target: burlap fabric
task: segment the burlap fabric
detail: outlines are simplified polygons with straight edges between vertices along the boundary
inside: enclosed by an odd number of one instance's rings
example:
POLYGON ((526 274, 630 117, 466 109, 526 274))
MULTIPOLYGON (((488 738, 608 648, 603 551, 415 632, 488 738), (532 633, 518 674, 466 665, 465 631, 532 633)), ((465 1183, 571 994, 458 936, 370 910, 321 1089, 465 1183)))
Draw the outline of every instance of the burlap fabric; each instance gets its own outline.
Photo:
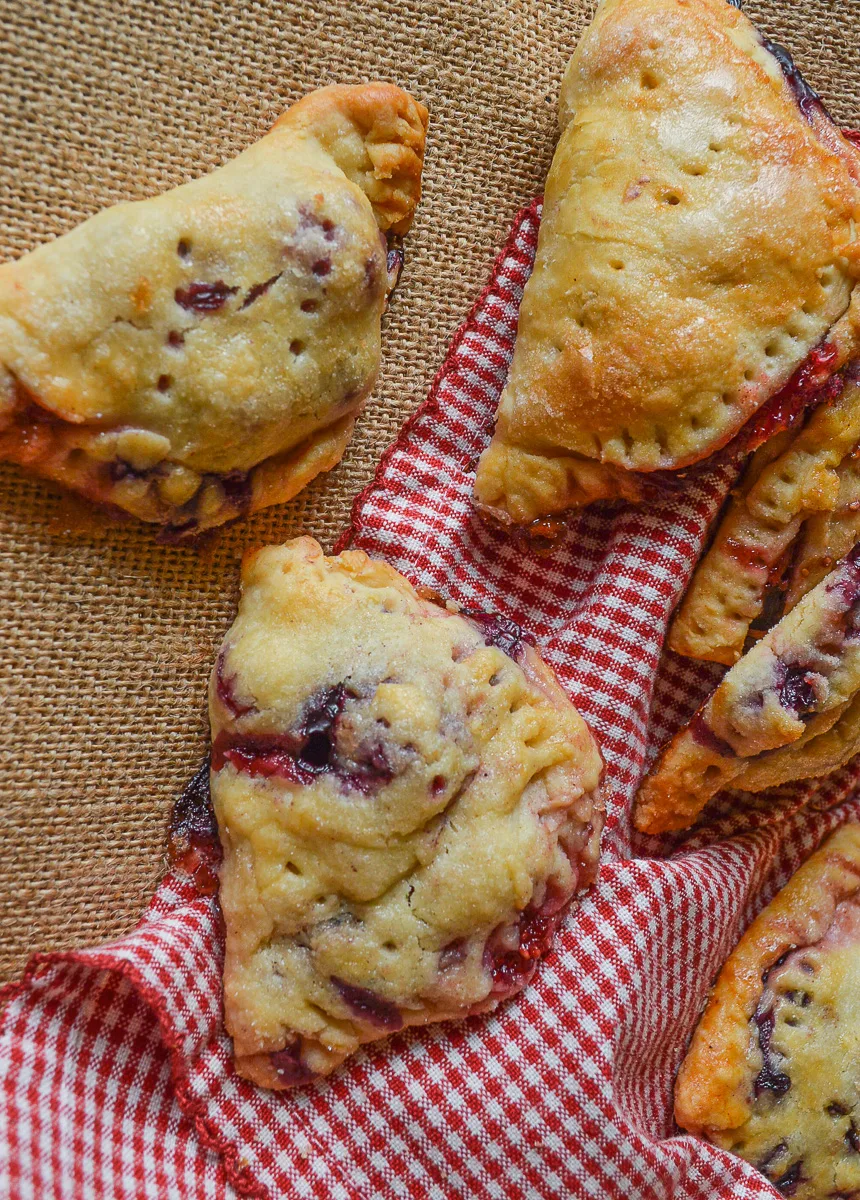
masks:
MULTIPOLYGON (((0 1, 0 254, 14 257, 116 199, 138 198, 193 177, 225 160, 263 133, 286 104, 319 84, 382 78, 400 83, 429 105, 432 114, 423 203, 408 246, 407 271, 387 323, 383 375, 345 460, 294 502, 227 531, 207 553, 158 546, 147 529, 129 524, 97 534, 69 530, 58 493, 10 468, 0 470, 0 690, 5 734, 0 745, 0 977, 15 975, 30 951, 101 941, 132 927, 163 869, 165 822, 172 800, 206 751, 205 685, 214 647, 232 619, 240 554, 248 546, 309 531, 329 547, 346 522, 351 499, 369 478, 384 447, 423 397, 451 334, 469 308, 518 207, 540 191, 552 151, 557 88, 564 64, 593 6, 584 0, 553 4, 544 0, 370 0, 366 4, 312 0, 223 4, 207 0, 0 1)), ((860 0, 757 0, 746 7, 771 35, 785 41, 842 124, 860 124, 860 0)))

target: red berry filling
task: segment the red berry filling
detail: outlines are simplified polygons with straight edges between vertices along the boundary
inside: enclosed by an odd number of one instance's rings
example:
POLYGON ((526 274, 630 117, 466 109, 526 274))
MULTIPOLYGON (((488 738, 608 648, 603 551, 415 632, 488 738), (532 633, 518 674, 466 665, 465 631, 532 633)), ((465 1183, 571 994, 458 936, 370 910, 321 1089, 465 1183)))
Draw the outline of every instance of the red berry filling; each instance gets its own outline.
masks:
POLYGON ((243 310, 250 306, 255 301, 267 292, 281 277, 281 271, 263 282, 254 285, 248 290, 247 294, 240 307, 243 310))
POLYGON ((795 711, 799 716, 810 715, 818 700, 816 685, 820 683, 820 676, 801 666, 785 667, 785 675, 779 691, 780 704, 785 708, 795 711))
POLYGON ((779 1069, 775 1055, 771 1048, 771 1043, 775 1022, 775 1014, 773 1004, 765 1011, 757 1010, 753 1018, 757 1030, 763 1065, 753 1084, 754 1095, 758 1097, 765 1092, 769 1092, 778 1097, 785 1095, 791 1088, 790 1077, 779 1069))
POLYGON ((217 889, 218 881, 217 869, 222 853, 209 787, 210 765, 208 759, 176 800, 169 820, 168 855, 172 865, 185 871, 192 876, 198 892, 205 895, 213 895, 217 889))
POLYGON ((508 995, 522 988, 529 980, 536 969, 537 961, 549 952, 562 910, 569 899, 568 895, 551 881, 547 881, 544 901, 539 905, 526 907, 515 925, 501 926, 490 935, 484 949, 483 961, 492 978, 492 994, 508 995))
POLYGON ((509 657, 515 658, 524 643, 534 646, 534 638, 512 620, 494 613, 475 610, 463 610, 462 615, 466 617, 476 626, 487 644, 495 646, 509 657))
POLYGON ((837 398, 845 386, 842 375, 834 375, 833 371, 838 355, 837 346, 826 342, 811 351, 781 390, 771 397, 747 425, 743 433, 746 443, 746 450, 750 452, 781 430, 790 427, 805 409, 837 398))

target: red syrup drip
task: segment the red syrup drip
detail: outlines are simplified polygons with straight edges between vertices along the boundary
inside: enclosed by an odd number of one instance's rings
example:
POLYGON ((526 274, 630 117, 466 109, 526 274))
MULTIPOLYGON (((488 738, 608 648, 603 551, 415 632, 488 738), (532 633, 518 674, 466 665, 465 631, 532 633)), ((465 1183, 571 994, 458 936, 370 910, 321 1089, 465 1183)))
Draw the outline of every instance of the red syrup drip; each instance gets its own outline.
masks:
POLYGON ((222 854, 210 792, 209 781, 210 764, 208 757, 201 767, 176 800, 170 817, 168 831, 168 857, 172 867, 183 871, 191 877, 198 894, 208 896, 216 894, 218 887, 218 870, 222 854))
POLYGON ((775 394, 747 424, 741 434, 745 441, 747 453, 754 450, 777 433, 790 427, 799 417, 804 410, 835 399, 840 395, 844 385, 843 377, 832 374, 838 355, 837 347, 831 343, 824 343, 809 354, 780 391, 775 394))
POLYGON ((540 906, 527 908, 521 913, 518 923, 518 945, 514 948, 507 948, 504 943, 508 930, 503 926, 490 936, 484 950, 484 965, 491 972, 493 994, 508 995, 521 988, 529 981, 537 966, 538 960, 546 956, 552 948, 555 931, 569 897, 549 881, 545 897, 540 906))

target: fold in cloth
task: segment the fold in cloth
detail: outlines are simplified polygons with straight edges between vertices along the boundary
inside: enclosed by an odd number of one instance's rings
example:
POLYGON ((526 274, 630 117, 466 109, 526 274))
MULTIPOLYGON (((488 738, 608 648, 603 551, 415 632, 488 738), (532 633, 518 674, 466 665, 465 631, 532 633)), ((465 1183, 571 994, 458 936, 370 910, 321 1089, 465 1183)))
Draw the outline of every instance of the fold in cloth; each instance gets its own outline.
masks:
POLYGON ((356 1055, 334 1076, 292 1093, 269 1094, 236 1077, 221 1019, 222 934, 217 904, 178 869, 166 877, 135 932, 105 948, 35 956, 23 980, 6 988, 0 1059, 0 1193, 16 1197, 160 1197, 470 1198, 619 1197, 752 1198, 778 1195, 751 1166, 674 1128, 671 1099, 674 1075, 716 972, 746 925, 827 833, 860 810, 855 793, 860 764, 850 764, 822 782, 793 785, 758 798, 725 796, 709 809, 704 824, 683 839, 645 839, 631 833, 630 804, 645 764, 714 684, 714 670, 660 653, 668 620, 737 468, 727 455, 689 474, 680 489, 644 506, 601 505, 579 515, 554 553, 546 558, 475 519, 470 499, 474 465, 489 436, 511 354, 519 303, 536 247, 540 208, 537 202, 520 213, 486 288, 456 337, 428 399, 383 458, 373 482, 356 501, 351 527, 340 542, 383 557, 407 576, 472 608, 502 612, 530 630, 599 740, 606 760, 607 818, 599 883, 568 917, 531 987, 491 1015, 406 1033, 356 1055))

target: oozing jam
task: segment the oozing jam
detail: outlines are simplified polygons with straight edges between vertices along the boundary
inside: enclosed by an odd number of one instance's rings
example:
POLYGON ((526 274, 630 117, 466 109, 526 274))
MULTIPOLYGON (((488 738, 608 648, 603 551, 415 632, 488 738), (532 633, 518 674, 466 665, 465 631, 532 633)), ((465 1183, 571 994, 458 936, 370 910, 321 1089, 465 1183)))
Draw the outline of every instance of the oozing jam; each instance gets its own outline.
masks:
POLYGON ((487 644, 494 646, 513 659, 519 652, 523 644, 534 645, 534 638, 513 621, 494 613, 465 609, 461 613, 477 626, 487 644))
POLYGON ((214 895, 218 886, 218 867, 222 854, 209 788, 210 764, 208 758, 175 802, 169 822, 168 853, 171 864, 190 874, 198 891, 201 895, 214 895))
POLYGON ((743 432, 747 451, 751 452, 776 433, 791 426, 805 409, 836 399, 844 388, 844 378, 833 373, 838 356, 836 345, 825 342, 811 352, 780 391, 775 394, 747 424, 743 432))
POLYGON ((729 758, 737 756, 729 743, 719 737, 710 727, 701 713, 697 713, 689 724, 689 732, 696 743, 723 757, 729 758))
POLYGON ((229 298, 238 292, 238 287, 232 287, 219 280, 212 283, 199 282, 191 283, 185 288, 177 288, 174 294, 177 304, 188 311, 201 315, 206 315, 219 311, 225 304, 229 298))
POLYGON ((776 59, 803 115, 811 123, 816 115, 823 115, 832 120, 821 99, 805 80, 785 47, 766 38, 760 37, 762 44, 776 59))
MULTIPOLYGON (((379 739, 362 742, 346 760, 338 753, 337 728, 347 700, 357 698, 343 683, 320 693, 310 701, 298 726, 283 733, 264 734, 220 732, 216 738, 212 750, 213 769, 220 770, 228 763, 241 772, 257 778, 278 778, 300 785, 309 785, 317 775, 326 773, 335 776, 346 790, 373 796, 393 779, 394 773, 385 745, 379 739)), ((233 707, 237 703, 227 680, 224 685, 227 707, 233 707)), ((221 695, 221 675, 216 673, 216 687, 221 695)))
POLYGON ((553 884, 548 883, 544 899, 540 905, 527 907, 521 914, 515 927, 503 926, 490 935, 485 946, 483 958, 485 968, 491 973, 493 994, 506 995, 518 990, 526 984, 536 969, 537 961, 550 951, 561 913, 569 897, 553 884))
POLYGON ((337 976, 332 976, 331 981, 350 1011, 357 1019, 389 1032, 395 1032, 403 1028, 403 1018, 396 1005, 368 989, 351 984, 337 976))
POLYGON ((763 1065, 754 1082, 753 1088, 756 1098, 768 1091, 777 1097, 785 1095, 790 1089, 791 1085, 790 1077, 779 1069, 771 1045, 775 1022, 774 1005, 770 1005, 765 1011, 757 1010, 753 1018, 757 1030, 763 1065))
POLYGON ((763 558, 761 546, 749 546, 730 537, 726 539, 724 546, 726 554, 735 560, 743 568, 748 571, 765 569, 767 565, 763 558))

